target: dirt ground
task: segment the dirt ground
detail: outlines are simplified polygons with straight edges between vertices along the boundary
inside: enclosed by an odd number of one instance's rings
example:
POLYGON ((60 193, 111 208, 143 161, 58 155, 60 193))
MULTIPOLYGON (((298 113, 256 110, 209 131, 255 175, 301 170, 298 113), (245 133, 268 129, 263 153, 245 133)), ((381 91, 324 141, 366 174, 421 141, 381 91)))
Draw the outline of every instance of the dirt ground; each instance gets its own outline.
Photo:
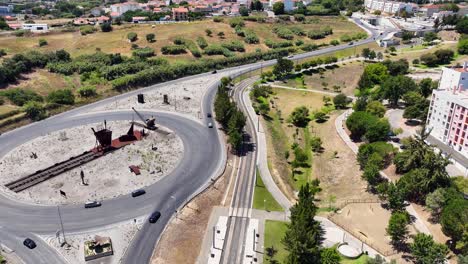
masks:
MULTIPOLYGON (((390 237, 386 235, 386 228, 391 215, 391 211, 382 208, 380 203, 352 203, 354 204, 349 204, 343 208, 336 214, 332 217, 333 221, 345 226, 348 229, 355 235, 359 236, 359 238, 363 240, 368 244, 380 251, 387 251, 389 252, 393 250, 392 246, 390 244, 390 237)), ((408 227, 410 234, 416 234, 416 229, 411 225, 408 227)), ((404 259, 399 259, 396 263, 405 263, 404 259)), ((394 258, 399 257, 396 255, 391 257, 394 258)))
MULTIPOLYGON (((204 234, 206 230, 213 207, 221 204, 229 182, 234 165, 234 159, 232 155, 228 155, 228 159, 226 169, 222 176, 210 187, 190 202, 178 213, 177 218, 173 218, 164 232, 152 256, 150 264, 191 264, 196 263, 203 241, 204 234)), ((230 202, 227 200, 227 204, 230 202)))
MULTIPOLYGON (((106 155, 30 188, 15 194, 2 185, 59 162, 80 154, 95 147, 95 140, 90 127, 97 128, 103 124, 89 124, 59 131, 38 137, 17 147, 0 159, 0 172, 2 176, 0 180, 1 190, 17 199, 30 202, 44 204, 58 204, 81 203, 90 200, 100 200, 115 197, 155 183, 174 169, 183 154, 183 145, 181 139, 174 133, 167 128, 161 127, 156 131, 149 133, 147 137, 106 155), (128 166, 137 165, 141 170, 141 175, 135 175, 129 171, 128 166), (88 185, 82 186, 80 175, 82 169, 84 173, 84 180, 88 185), (59 189, 67 194, 66 198, 59 195, 59 189), (31 157, 33 151, 38 158, 31 157), (42 146, 48 146, 47 150, 42 146), (158 148, 152 151, 152 147, 158 148), (84 137, 78 135, 89 135, 84 137)), ((126 133, 130 126, 129 121, 120 121, 116 122, 108 122, 108 126, 113 132, 113 139, 126 133)))
POLYGON ((334 121, 340 112, 336 112, 332 114, 327 122, 320 124, 314 123, 313 132, 322 139, 324 151, 313 157, 313 173, 321 182, 322 191, 318 196, 323 199, 322 203, 325 203, 327 198, 331 195, 335 195, 337 204, 349 199, 375 199, 376 197, 366 191, 367 184, 361 178, 361 172, 356 161, 356 156, 342 140, 336 131, 334 121), (333 156, 335 151, 338 153, 336 158, 333 156))
MULTIPOLYGON (((354 95, 354 90, 357 85, 360 78, 364 70, 365 63, 358 61, 351 61, 349 62, 336 64, 340 67, 333 69, 325 69, 324 67, 323 76, 318 73, 304 74, 305 88, 310 89, 328 91, 334 92, 334 86, 338 86, 341 88, 335 92, 341 92, 347 95, 354 95), (345 74, 339 74, 341 73, 347 73, 345 74)), ((288 80, 287 85, 294 87, 301 87, 302 84, 297 78, 288 80)))

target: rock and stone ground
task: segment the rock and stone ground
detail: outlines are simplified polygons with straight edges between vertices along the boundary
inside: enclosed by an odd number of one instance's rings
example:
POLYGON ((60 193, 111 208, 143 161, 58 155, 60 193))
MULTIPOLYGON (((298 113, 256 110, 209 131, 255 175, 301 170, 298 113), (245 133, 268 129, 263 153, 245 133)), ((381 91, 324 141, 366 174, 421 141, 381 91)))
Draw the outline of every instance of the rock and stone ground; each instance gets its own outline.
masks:
MULTIPOLYGON (((16 148, 0 159, 0 185, 2 189, 15 199, 30 202, 44 204, 59 204, 82 203, 92 200, 101 200, 111 198, 130 193, 132 191, 155 183, 174 169, 183 154, 183 144, 180 138, 173 132, 167 128, 161 127, 155 132, 150 131, 148 135, 142 140, 134 143, 53 178, 23 191, 19 193, 12 192, 5 187, 7 183, 45 168, 68 158, 82 153, 95 147, 95 138, 91 131, 91 127, 97 128, 103 124, 89 124, 43 135, 16 148), (139 166, 141 170, 141 175, 136 175, 130 172, 129 165, 139 166), (82 184, 80 173, 83 169, 86 186, 82 184), (33 151, 37 155, 36 159, 29 157, 33 151), (66 193, 66 198, 59 194, 60 189, 66 193)), ((119 121, 115 122, 108 122, 108 126, 113 132, 113 139, 126 133, 130 126, 129 121, 119 121)))

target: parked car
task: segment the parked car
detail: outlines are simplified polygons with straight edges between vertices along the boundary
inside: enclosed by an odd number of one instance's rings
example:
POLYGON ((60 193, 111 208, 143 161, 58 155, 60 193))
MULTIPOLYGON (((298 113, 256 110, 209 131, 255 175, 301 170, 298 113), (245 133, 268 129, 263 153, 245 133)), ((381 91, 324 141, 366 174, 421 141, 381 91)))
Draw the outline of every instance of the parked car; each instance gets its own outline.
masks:
POLYGON ((96 201, 91 201, 93 202, 89 202, 85 203, 85 206, 83 207, 87 208, 91 208, 100 207, 102 204, 100 202, 96 201))
POLYGON ((152 223, 156 223, 159 218, 160 218, 161 214, 159 211, 156 211, 152 213, 149 218, 149 222, 152 223))
POLYGON ((26 238, 23 243, 23 245, 29 248, 30 249, 34 249, 36 247, 36 243, 31 239, 30 238, 26 238))
POLYGON ((132 197, 137 197, 145 194, 147 192, 143 189, 140 189, 133 191, 131 194, 132 197))

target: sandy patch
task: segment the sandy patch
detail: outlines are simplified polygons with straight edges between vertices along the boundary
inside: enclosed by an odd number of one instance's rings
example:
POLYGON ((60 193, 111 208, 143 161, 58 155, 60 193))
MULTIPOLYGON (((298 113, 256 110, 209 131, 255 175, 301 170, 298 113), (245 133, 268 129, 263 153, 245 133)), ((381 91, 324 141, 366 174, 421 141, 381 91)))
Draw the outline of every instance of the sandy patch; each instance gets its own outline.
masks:
POLYGON ((123 99, 116 100, 104 106, 101 106, 94 109, 96 111, 110 110, 127 109, 134 107, 139 110, 152 110, 156 109, 187 114, 196 118, 201 118, 201 104, 203 96, 210 86, 221 79, 219 75, 215 73, 215 75, 198 78, 189 81, 185 81, 178 83, 171 84, 144 92, 145 103, 141 104, 137 102, 137 95, 123 99), (163 98, 166 93, 168 97, 169 104, 165 104, 163 98))
MULTIPOLYGON (((44 204, 57 204, 82 203, 91 200, 99 200, 111 198, 130 193, 132 191, 155 183, 175 168, 183 153, 183 144, 180 138, 173 132, 161 126, 156 132, 151 132, 142 140, 106 155, 56 177, 18 193, 12 192, 3 186, 10 182, 62 161, 91 149, 95 146, 95 139, 90 127, 103 126, 99 124, 89 124, 47 134, 32 140, 16 148, 0 159, 0 184, 2 188, 15 198, 20 200, 44 204), (138 165, 141 170, 141 175, 135 175, 129 171, 129 165, 138 165), (82 169, 85 177, 86 186, 82 185, 80 174, 82 169), (67 198, 58 195, 60 190, 66 192, 67 198), (38 155, 36 159, 30 157, 32 151, 38 155), (63 136, 64 131, 66 135, 66 140, 61 140, 63 136)), ((128 121, 119 121, 117 122, 108 122, 108 126, 113 132, 113 139, 127 132, 130 126, 128 121)))

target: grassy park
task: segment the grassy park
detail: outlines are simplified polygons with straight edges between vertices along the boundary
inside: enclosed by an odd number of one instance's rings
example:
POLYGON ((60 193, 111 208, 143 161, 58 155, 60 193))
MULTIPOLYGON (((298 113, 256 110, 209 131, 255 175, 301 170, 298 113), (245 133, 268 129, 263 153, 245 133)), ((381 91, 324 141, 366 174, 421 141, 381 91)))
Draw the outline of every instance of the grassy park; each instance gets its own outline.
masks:
MULTIPOLYGON (((280 263, 284 263, 285 258, 286 258, 288 253, 281 243, 281 241, 284 236, 287 229, 287 224, 286 222, 267 220, 265 222, 264 244, 264 248, 274 247, 275 250, 277 250, 276 254, 272 257, 280 263)), ((269 257, 264 253, 264 263, 268 263, 269 257)))

